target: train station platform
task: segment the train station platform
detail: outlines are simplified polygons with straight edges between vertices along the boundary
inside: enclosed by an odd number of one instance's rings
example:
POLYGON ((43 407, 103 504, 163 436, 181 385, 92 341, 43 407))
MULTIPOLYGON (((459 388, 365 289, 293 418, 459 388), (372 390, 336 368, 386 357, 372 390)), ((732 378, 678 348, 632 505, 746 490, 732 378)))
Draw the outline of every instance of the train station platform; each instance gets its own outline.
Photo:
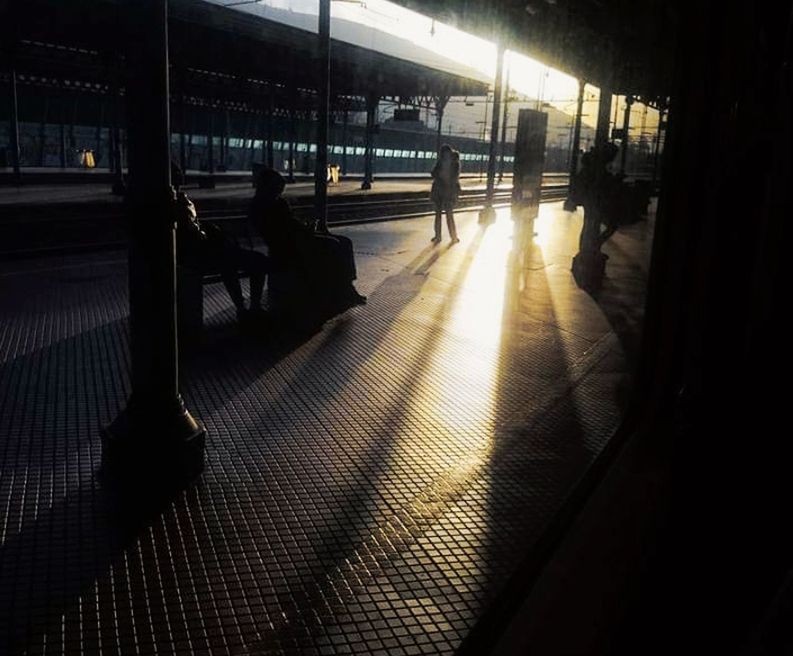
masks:
POLYGON ((156 516, 141 523, 117 512, 99 481, 100 431, 122 408, 129 392, 126 261, 119 252, 0 263, 0 508, 0 643, 8 653, 454 654, 520 566, 535 555, 539 539, 608 444, 626 404, 641 326, 654 216, 618 232, 607 244, 607 280, 596 298, 577 288, 570 272, 583 214, 564 212, 560 203, 543 203, 537 219, 513 218, 505 207, 491 226, 478 225, 475 212, 459 213, 460 244, 431 245, 431 217, 338 228, 355 243, 360 289, 369 302, 331 320, 315 335, 298 341, 287 332, 241 334, 221 284, 205 288, 205 327, 200 346, 182 362, 182 390, 189 408, 208 430, 206 469, 200 479, 156 516))

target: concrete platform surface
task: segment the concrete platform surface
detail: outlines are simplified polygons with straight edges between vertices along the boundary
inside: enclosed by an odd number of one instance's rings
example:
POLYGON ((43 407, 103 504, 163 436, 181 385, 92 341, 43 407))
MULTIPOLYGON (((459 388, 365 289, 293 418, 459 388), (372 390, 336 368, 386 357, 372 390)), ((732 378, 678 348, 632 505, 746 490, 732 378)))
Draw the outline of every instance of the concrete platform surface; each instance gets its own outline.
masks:
POLYGON ((431 246, 431 218, 339 228, 356 243, 360 290, 370 302, 334 319, 308 340, 240 335, 222 285, 207 287, 204 345, 183 362, 182 389, 189 408, 208 428, 207 468, 199 481, 144 525, 131 526, 110 504, 96 476, 101 451, 99 431, 121 410, 129 392, 126 271, 124 259, 111 254, 0 264, 0 649, 3 653, 452 654, 537 541, 547 524, 617 428, 630 386, 630 370, 640 332, 653 218, 619 232, 606 246, 608 279, 597 299, 576 288, 569 271, 582 216, 545 203, 536 221, 512 220, 506 209, 489 228, 478 225, 474 213, 459 214, 461 244, 431 246))

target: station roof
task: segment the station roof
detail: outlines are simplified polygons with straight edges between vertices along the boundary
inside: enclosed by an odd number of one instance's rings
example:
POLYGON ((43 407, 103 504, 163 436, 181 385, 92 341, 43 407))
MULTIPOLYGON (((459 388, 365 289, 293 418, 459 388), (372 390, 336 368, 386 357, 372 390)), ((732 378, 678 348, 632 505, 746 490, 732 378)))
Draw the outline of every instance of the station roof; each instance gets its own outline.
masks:
POLYGON ((599 87, 610 81, 613 93, 639 95, 643 100, 662 103, 670 95, 676 26, 680 18, 678 3, 672 0, 394 0, 392 1, 486 39, 504 42, 505 46, 599 87))
MULTIPOLYGON (((308 89, 317 88, 319 66, 315 65, 317 48, 317 36, 303 29, 201 0, 169 0, 170 47, 171 63, 174 69, 189 69, 224 74, 236 80, 263 80, 308 89)), ((123 0, 27 0, 23 3, 10 0, 0 0, 0 12, 5 15, 3 41, 30 44, 57 44, 61 46, 56 63, 28 57, 26 64, 41 73, 54 65, 75 69, 104 78, 112 61, 117 60, 124 33, 123 0), (92 53, 98 63, 89 66, 92 53)), ((336 95, 363 96, 371 92, 383 96, 415 97, 445 95, 485 95, 487 83, 385 54, 347 42, 334 40, 332 44, 331 91, 336 95)))

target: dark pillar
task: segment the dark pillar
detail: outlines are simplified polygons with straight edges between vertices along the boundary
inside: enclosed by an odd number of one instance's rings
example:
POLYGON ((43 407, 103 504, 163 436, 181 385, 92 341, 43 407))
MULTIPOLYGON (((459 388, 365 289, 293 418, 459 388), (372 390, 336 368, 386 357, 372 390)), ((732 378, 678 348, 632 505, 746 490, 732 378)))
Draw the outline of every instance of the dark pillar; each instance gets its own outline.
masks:
POLYGON ((343 128, 342 139, 343 147, 342 158, 342 162, 341 166, 343 175, 347 173, 347 155, 348 133, 348 122, 349 118, 347 109, 345 109, 343 113, 343 128))
POLYGON ((374 134, 377 108, 379 104, 380 95, 371 93, 366 98, 366 120, 364 164, 364 179, 360 189, 371 189, 373 181, 373 165, 374 155, 373 138, 374 134))
POLYGON ((653 193, 656 188, 659 162, 661 133, 664 123, 665 109, 661 108, 659 110, 658 126, 654 143, 653 164, 652 185, 653 193))
POLYGON ((595 147, 600 147, 609 141, 609 136, 610 114, 612 99, 612 90, 611 85, 603 84, 600 89, 600 93, 597 122, 595 138, 595 147))
POLYGON ((9 131, 10 135, 11 163, 13 171, 13 179, 16 184, 21 184, 21 178, 19 140, 18 105, 16 70, 12 69, 10 73, 10 92, 9 96, 10 102, 10 120, 9 131))
POLYGON ((130 236, 129 268, 131 376, 132 392, 125 409, 103 433, 103 467, 109 478, 126 475, 125 484, 140 482, 139 489, 149 492, 154 487, 177 485, 195 476, 203 467, 205 431, 187 411, 179 391, 176 302, 174 192, 171 184, 167 28, 167 0, 139 0, 128 10, 127 23, 129 31, 127 98, 128 151, 130 187, 128 197, 130 236))
POLYGON ((436 153, 439 153, 442 143, 442 127, 445 108, 450 98, 448 95, 442 95, 434 98, 437 121, 436 132, 436 153))
POLYGON ((288 153, 289 157, 288 166, 288 173, 287 182, 294 183, 294 166, 295 150, 296 128, 296 100, 297 90, 293 87, 290 91, 289 124, 288 131, 289 146, 288 153))
POLYGON ((509 70, 508 67, 505 76, 507 82, 504 94, 504 106, 501 129, 500 158, 499 167, 498 182, 501 183, 503 179, 505 164, 506 140, 509 94, 509 70))
POLYGON ((214 174, 215 170, 214 153, 214 112, 211 106, 208 111, 207 142, 207 153, 208 175, 200 177, 200 187, 205 188, 215 188, 215 183, 214 174))
POLYGON ((39 127, 39 141, 40 145, 39 149, 38 164, 42 168, 45 163, 46 135, 46 129, 48 114, 49 100, 49 96, 46 96, 44 100, 44 105, 42 117, 39 127))
POLYGON ((630 95, 626 95, 626 106, 623 117, 623 137, 621 147, 620 169, 620 173, 624 175, 625 171, 627 154, 629 142, 629 131, 631 107, 634 101, 633 97, 630 95))
POLYGON ((271 83, 268 83, 268 104, 266 120, 267 122, 266 149, 266 163, 269 168, 274 168, 274 149, 273 145, 274 131, 273 123, 274 103, 274 96, 271 83))
MULTIPOLYGON (((575 119, 570 158, 569 180, 568 187, 568 194, 570 193, 578 168, 578 162, 580 147, 580 139, 582 119, 584 97, 586 81, 581 77, 578 82, 579 86, 575 119)), ((564 204, 565 211, 575 211, 578 205, 568 196, 564 204)))
POLYGON ((442 145, 442 127, 445 108, 448 101, 448 97, 440 97, 436 99, 436 115, 437 119, 436 132, 436 153, 439 153, 442 145))
POLYGON ((122 150, 122 142, 120 126, 121 120, 121 99, 119 91, 119 86, 116 82, 111 88, 112 98, 112 128, 113 136, 112 140, 113 144, 113 178, 112 193, 116 195, 123 195, 126 191, 123 173, 122 150))
POLYGON ((492 115, 491 136, 489 154, 487 189, 487 203, 491 205, 494 192, 495 174, 498 140, 498 133, 501 107, 500 107, 502 91, 503 64, 505 51, 503 45, 499 43, 494 95, 494 102, 492 115))
MULTIPOLYGON (((98 155, 101 151, 101 139, 102 125, 104 121, 104 98, 99 98, 99 112, 97 124, 95 131, 95 147, 94 152, 98 155)), ((95 158, 95 166, 96 164, 96 156, 95 158)))
POLYGON ((61 168, 66 168, 66 135, 65 126, 63 122, 61 122, 59 127, 60 147, 60 164, 61 168))
POLYGON ((330 12, 331 0, 320 0, 319 7, 318 60, 319 75, 317 120, 315 186, 315 215, 318 230, 327 231, 327 205, 328 125, 330 82, 330 12))
POLYGON ((186 132, 186 102, 184 92, 179 97, 179 144, 180 166, 182 172, 183 180, 186 179, 187 167, 187 155, 186 132))

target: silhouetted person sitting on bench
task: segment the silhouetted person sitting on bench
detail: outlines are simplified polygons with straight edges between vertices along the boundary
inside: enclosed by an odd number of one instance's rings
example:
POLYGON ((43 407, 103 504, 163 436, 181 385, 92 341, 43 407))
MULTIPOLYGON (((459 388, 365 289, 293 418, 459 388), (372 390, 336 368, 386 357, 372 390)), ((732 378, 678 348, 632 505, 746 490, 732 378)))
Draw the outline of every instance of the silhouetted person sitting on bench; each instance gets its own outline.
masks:
POLYGON ((203 273, 219 273, 236 309, 238 319, 255 318, 263 313, 261 304, 265 279, 270 267, 269 257, 253 250, 241 248, 227 239, 220 228, 210 223, 203 224, 199 222, 194 204, 184 193, 178 192, 177 197, 177 260, 179 264, 203 273), (240 270, 250 277, 250 307, 246 310, 238 274, 240 270))
POLYGON ((295 218, 288 203, 281 195, 285 186, 284 178, 275 171, 265 167, 258 174, 256 181, 256 191, 250 207, 249 219, 267 244, 274 271, 294 273, 318 313, 334 313, 366 302, 366 298, 358 293, 353 284, 357 276, 352 243, 347 237, 316 232, 313 225, 306 225, 295 218))

